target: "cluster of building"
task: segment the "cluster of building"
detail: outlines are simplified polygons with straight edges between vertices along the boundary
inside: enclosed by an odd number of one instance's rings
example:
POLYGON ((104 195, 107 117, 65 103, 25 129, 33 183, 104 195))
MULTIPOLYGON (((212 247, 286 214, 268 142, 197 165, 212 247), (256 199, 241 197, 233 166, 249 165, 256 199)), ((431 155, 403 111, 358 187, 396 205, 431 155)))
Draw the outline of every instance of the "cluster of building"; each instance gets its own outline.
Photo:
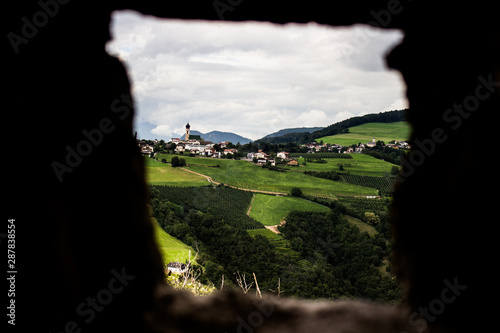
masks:
MULTIPOLYGON (((190 135, 190 124, 188 123, 185 128, 185 137, 182 141, 180 138, 172 138, 168 145, 169 146, 175 145, 175 152, 186 152, 193 154, 217 158, 221 158, 223 155, 234 154, 238 152, 237 149, 231 148, 226 148, 230 142, 226 141, 222 141, 218 143, 214 143, 210 141, 205 140, 198 135, 190 135), (218 150, 214 147, 217 145, 220 149, 218 150), (219 150, 224 149, 223 151, 219 150)), ((153 140, 153 146, 150 145, 142 141, 138 144, 143 155, 150 155, 154 151, 154 147, 158 142, 158 140, 153 140)))
MULTIPOLYGON (((176 145, 175 151, 180 152, 187 152, 198 155, 219 158, 223 155, 234 154, 236 150, 234 149, 226 149, 222 152, 218 151, 214 147, 216 144, 210 141, 206 141, 198 135, 190 135, 190 125, 188 122, 185 128, 185 137, 183 141, 179 138, 172 138, 171 143, 176 145)), ((219 142, 218 144, 220 148, 225 148, 230 142, 219 142)))
MULTIPOLYGON (((308 148, 308 153, 325 152, 350 153, 360 153, 366 148, 372 148, 376 146, 376 138, 373 138, 371 142, 361 143, 354 147, 346 147, 336 144, 320 144, 316 142, 313 142, 299 146, 302 148, 308 148)), ((397 149, 408 149, 410 148, 407 142, 403 141, 395 141, 395 144, 385 144, 385 146, 390 148, 397 149)))
MULTIPOLYGON (((259 149, 257 153, 248 153, 247 156, 247 160, 252 160, 256 161, 257 164, 261 165, 269 163, 274 166, 276 165, 276 160, 275 158, 271 158, 271 156, 259 149)), ((277 158, 287 162, 286 164, 289 166, 294 166, 299 165, 298 160, 289 157, 289 153, 283 151, 276 154, 277 158)))

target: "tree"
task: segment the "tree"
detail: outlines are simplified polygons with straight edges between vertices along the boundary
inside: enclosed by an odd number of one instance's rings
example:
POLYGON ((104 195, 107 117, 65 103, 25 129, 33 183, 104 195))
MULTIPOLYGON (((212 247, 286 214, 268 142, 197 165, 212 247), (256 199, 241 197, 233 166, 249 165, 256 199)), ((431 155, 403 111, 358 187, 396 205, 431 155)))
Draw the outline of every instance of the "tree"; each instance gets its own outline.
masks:
POLYGON ((295 187, 291 189, 291 195, 295 197, 301 197, 303 195, 301 189, 296 187, 295 187))
POLYGON ((373 225, 375 226, 379 224, 380 222, 380 217, 375 214, 376 213, 370 212, 365 212, 365 218, 364 218, 367 224, 368 223, 369 225, 373 225))
POLYGON ((172 167, 176 167, 180 166, 180 160, 178 156, 174 156, 171 160, 171 165, 172 167))

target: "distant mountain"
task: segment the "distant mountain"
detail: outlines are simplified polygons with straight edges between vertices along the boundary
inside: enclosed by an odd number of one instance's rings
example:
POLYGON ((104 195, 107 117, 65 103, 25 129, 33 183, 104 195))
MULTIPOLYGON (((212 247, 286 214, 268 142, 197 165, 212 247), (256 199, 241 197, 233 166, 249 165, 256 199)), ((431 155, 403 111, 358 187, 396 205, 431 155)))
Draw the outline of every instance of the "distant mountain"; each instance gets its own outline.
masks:
MULTIPOLYGON (((201 136, 204 140, 209 141, 216 143, 223 141, 227 141, 237 145, 238 141, 241 144, 246 144, 252 142, 253 140, 243 137, 234 133, 229 132, 213 131, 206 133, 202 133, 198 131, 192 130, 190 135, 197 135, 201 136)), ((185 140, 185 135, 181 136, 181 140, 185 140)))
POLYGON ((302 133, 306 132, 311 133, 322 129, 325 127, 302 127, 298 128, 292 128, 282 129, 276 132, 269 134, 265 136, 261 139, 260 140, 268 138, 270 138, 282 136, 286 134, 293 133, 302 133))

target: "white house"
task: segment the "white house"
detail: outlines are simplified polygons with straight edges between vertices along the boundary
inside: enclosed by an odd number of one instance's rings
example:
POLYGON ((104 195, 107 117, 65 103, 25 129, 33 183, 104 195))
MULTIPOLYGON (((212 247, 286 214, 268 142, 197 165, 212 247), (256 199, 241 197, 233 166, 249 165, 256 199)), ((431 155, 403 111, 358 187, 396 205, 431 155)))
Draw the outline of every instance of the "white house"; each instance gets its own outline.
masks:
POLYGON ((204 150, 206 151, 200 153, 200 155, 209 156, 213 156, 216 151, 215 149, 211 147, 206 147, 208 148, 204 150))
POLYGON ((201 145, 199 142, 195 142, 193 143, 186 143, 184 149, 188 151, 190 151, 194 153, 205 152, 206 147, 205 145, 201 145), (196 151, 198 152, 195 152, 196 151))
POLYGON ((181 143, 180 143, 176 145, 175 151, 180 152, 184 152, 185 150, 185 145, 181 143))
POLYGON ((236 149, 224 149, 223 154, 224 152, 224 155, 237 153, 239 151, 236 149))
POLYGON ((258 159, 268 159, 270 156, 262 151, 263 150, 259 150, 258 153, 255 153, 254 156, 255 157, 258 159))
POLYGON ((374 138, 373 137, 372 142, 367 142, 366 146, 369 147, 375 147, 376 145, 376 139, 374 138))
POLYGON ((140 145, 140 148, 141 154, 148 155, 150 155, 153 151, 153 147, 146 144, 144 145, 140 145))
POLYGON ((288 159, 289 157, 289 153, 287 152, 279 152, 277 155, 278 158, 284 159, 288 159))
POLYGON ((169 272, 173 272, 181 274, 187 271, 188 270, 188 266, 185 264, 178 262, 170 262, 167 266, 167 268, 169 272))

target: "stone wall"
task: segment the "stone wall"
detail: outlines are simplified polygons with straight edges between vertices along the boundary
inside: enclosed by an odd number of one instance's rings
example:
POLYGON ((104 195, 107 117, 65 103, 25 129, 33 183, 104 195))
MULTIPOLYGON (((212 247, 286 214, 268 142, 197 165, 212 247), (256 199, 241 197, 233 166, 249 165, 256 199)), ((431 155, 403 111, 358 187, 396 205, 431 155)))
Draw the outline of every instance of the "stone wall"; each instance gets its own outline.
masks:
POLYGON ((312 1, 201 1, 197 2, 109 1, 104 4, 57 0, 8 2, 2 13, 4 25, 4 80, 6 129, 5 176, 6 218, 16 219, 16 328, 34 324, 38 331, 67 332, 109 331, 180 332, 422 332, 430 327, 434 331, 478 331, 495 323, 490 300, 496 301, 493 248, 495 244, 492 215, 496 185, 494 154, 495 112, 500 109, 500 31, 493 4, 483 1, 441 2, 404 0, 340 2, 312 1), (172 291, 163 284, 161 261, 145 209, 146 195, 142 161, 131 131, 134 108, 124 64, 106 54, 103 46, 109 39, 110 14, 117 9, 132 9, 158 17, 190 19, 260 20, 277 23, 314 21, 335 26, 363 23, 404 30, 405 38, 387 57, 387 64, 403 75, 411 108, 406 117, 411 124, 413 152, 408 157, 395 192, 391 218, 395 238, 394 259, 399 277, 405 288, 405 302, 400 308, 362 302, 313 302, 277 299, 260 300, 230 292, 199 299, 172 291), (117 155, 122 168, 115 168, 117 155))

